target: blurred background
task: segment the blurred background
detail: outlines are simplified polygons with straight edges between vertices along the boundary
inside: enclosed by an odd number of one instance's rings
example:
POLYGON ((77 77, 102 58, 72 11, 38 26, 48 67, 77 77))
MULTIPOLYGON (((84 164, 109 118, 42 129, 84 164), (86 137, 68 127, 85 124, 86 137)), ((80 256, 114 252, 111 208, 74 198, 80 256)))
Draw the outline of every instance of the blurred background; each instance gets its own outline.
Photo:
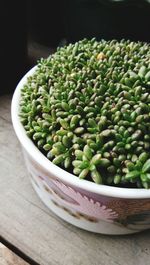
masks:
POLYGON ((71 42, 73 43, 83 38, 89 38, 96 37, 97 40, 104 39, 108 40, 114 38, 119 40, 123 38, 137 41, 139 40, 149 42, 150 40, 150 0, 73 0, 45 0, 39 1, 33 0, 15 1, 2 0, 0 3, 0 31, 1 35, 0 48, 1 76, 1 83, 0 94, 3 94, 13 92, 20 79, 32 66, 36 64, 37 60, 42 57, 46 57, 55 51, 58 46, 62 46, 71 42))

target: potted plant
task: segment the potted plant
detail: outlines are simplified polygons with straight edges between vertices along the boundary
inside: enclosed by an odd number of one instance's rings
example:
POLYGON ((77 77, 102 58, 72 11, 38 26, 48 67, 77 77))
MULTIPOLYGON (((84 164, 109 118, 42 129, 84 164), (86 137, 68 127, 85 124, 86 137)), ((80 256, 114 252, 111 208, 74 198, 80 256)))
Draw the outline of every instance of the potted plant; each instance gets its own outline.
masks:
POLYGON ((87 230, 109 234, 123 234, 136 232, 150 227, 150 135, 150 96, 149 92, 150 84, 150 53, 149 44, 140 42, 133 42, 124 40, 100 41, 83 39, 83 40, 58 49, 56 53, 45 59, 41 59, 35 67, 22 79, 17 88, 12 101, 12 119, 15 131, 24 149, 28 169, 30 173, 32 184, 44 203, 58 215, 69 222, 87 230))

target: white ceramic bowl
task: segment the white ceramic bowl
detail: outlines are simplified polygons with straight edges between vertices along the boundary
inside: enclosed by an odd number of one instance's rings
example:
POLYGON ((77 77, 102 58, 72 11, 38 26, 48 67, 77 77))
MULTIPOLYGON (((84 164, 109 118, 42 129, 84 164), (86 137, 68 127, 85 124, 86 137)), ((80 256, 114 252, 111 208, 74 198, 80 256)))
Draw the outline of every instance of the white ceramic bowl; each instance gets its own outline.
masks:
POLYGON ((138 232, 142 230, 150 228, 150 190, 143 189, 123 188, 114 187, 96 184, 85 180, 81 180, 77 177, 69 173, 55 165, 46 158, 26 135, 26 133, 21 123, 18 115, 19 111, 20 92, 22 87, 27 82, 27 77, 33 74, 36 68, 34 67, 22 78, 15 90, 12 101, 12 106, 11 111, 13 126, 17 136, 22 146, 27 168, 29 173, 32 184, 38 195, 47 207, 54 212, 60 217, 70 223, 81 228, 94 232, 106 234, 126 234, 138 232))

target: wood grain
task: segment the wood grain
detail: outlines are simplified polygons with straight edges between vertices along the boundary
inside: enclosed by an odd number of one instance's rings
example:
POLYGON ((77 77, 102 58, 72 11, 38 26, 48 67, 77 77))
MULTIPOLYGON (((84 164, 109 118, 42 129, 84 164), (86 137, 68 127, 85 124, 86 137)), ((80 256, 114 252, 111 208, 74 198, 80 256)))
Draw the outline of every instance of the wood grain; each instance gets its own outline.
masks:
POLYGON ((0 98, 0 235, 30 257, 41 265, 115 265, 150 265, 150 230, 137 234, 125 236, 108 236, 95 234, 81 230, 61 220, 46 208, 37 196, 30 183, 22 155, 21 149, 12 127, 10 113, 10 108, 11 96, 4 96, 0 98))
POLYGON ((0 244, 0 265, 28 265, 30 264, 24 261, 24 260, 19 257, 13 252, 1 243, 0 244))

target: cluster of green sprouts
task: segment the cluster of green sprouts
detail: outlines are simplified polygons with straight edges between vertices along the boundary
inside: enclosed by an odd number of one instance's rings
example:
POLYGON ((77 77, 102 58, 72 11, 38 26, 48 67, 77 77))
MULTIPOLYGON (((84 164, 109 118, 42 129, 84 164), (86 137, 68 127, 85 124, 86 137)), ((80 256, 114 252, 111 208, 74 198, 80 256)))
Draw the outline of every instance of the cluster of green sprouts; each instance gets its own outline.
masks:
POLYGON ((41 152, 51 161, 62 168, 82 179, 93 181, 98 184, 103 184, 124 187, 129 187, 150 188, 150 48, 149 44, 140 42, 132 42, 128 40, 115 41, 117 40, 108 41, 102 40, 99 42, 94 39, 90 40, 85 39, 73 44, 57 49, 56 53, 50 56, 46 59, 41 59, 38 63, 35 73, 29 77, 21 92, 20 109, 20 118, 28 136, 32 139, 41 152))

